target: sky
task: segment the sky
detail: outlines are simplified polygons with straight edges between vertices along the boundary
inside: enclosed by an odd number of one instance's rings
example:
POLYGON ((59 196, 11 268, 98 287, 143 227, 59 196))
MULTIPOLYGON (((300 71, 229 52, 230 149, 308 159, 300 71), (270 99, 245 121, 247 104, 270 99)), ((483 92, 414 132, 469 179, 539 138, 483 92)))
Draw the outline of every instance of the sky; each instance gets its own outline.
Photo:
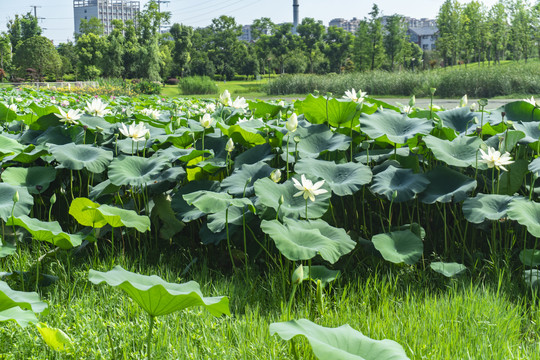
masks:
MULTIPOLYGON (((163 11, 172 11, 172 23, 176 22, 195 27, 204 27, 210 24, 212 19, 223 15, 234 16, 238 24, 251 24, 253 20, 263 17, 270 17, 274 23, 292 22, 292 0, 172 0, 161 5, 163 11)), ((352 19, 356 17, 361 19, 367 17, 373 3, 377 3, 383 15, 399 14, 416 18, 435 18, 443 0, 374 0, 370 1, 348 0, 299 0, 299 10, 300 18, 309 17, 321 20, 326 27, 331 19, 336 18, 352 19)), ((37 6, 37 15, 40 19, 40 26, 45 29, 43 35, 53 40, 55 44, 74 38, 73 0, 0 0, 0 32, 7 31, 7 21, 14 18, 15 14, 24 14, 34 10, 32 6, 37 6)), ((483 0, 484 5, 490 7, 498 0, 483 0)), ((141 7, 148 2, 148 0, 141 0, 141 7)))

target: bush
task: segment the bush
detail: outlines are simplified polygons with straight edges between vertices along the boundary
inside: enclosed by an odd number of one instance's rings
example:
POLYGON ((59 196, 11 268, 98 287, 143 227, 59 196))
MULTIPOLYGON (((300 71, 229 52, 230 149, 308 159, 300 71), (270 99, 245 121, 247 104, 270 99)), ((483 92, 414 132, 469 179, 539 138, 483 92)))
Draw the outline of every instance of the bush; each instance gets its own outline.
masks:
POLYGON ((139 94, 156 95, 161 93, 162 85, 161 83, 157 82, 152 82, 145 80, 140 81, 134 84, 133 89, 135 92, 139 94))
POLYGON ((211 78, 206 76, 196 76, 183 78, 179 81, 179 89, 183 95, 196 95, 217 94, 218 90, 217 86, 211 78))

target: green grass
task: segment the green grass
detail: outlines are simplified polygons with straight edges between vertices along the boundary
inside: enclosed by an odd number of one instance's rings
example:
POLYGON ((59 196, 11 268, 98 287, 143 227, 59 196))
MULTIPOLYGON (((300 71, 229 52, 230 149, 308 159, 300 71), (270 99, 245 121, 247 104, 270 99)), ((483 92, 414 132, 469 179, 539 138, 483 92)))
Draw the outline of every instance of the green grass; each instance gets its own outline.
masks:
POLYGON ((227 89, 233 97, 239 96, 252 99, 265 97, 264 86, 268 83, 268 79, 261 79, 263 80, 239 81, 220 81, 216 82, 218 89, 218 94, 212 95, 181 95, 180 91, 176 85, 164 85, 161 95, 165 97, 179 97, 177 96, 192 98, 216 98, 227 89))
MULTIPOLYGON (((170 282, 198 281, 205 296, 227 295, 230 299, 232 317, 215 318, 202 309, 196 308, 157 318, 154 330, 153 359, 293 359, 288 343, 268 333, 269 323, 284 320, 282 315, 289 288, 277 269, 260 272, 253 268, 248 278, 242 270, 233 274, 215 265, 197 263, 186 271, 193 256, 178 251, 168 256, 154 254, 147 259, 129 255, 96 259, 92 255, 78 254, 69 270, 63 256, 50 260, 43 270, 59 277, 59 281, 43 290, 40 296, 50 304, 50 313, 39 319, 50 326, 60 328, 70 335, 76 344, 75 354, 71 356, 54 354, 31 325, 27 330, 5 322, 0 325, 0 359, 7 359, 133 359, 146 357, 144 341, 149 321, 144 311, 119 290, 105 285, 96 286, 86 281, 90 267, 105 272, 118 263, 130 271, 158 275, 170 282)), ((304 282, 297 292, 293 318, 307 318, 321 325, 332 327, 347 324, 374 339, 392 339, 401 344, 411 359, 540 359, 539 309, 516 277, 488 263, 461 278, 446 279, 432 272, 418 268, 359 263, 348 271, 325 293, 325 313, 320 315, 313 298, 315 291, 304 282)), ((305 340, 295 342, 301 359, 314 359, 309 346, 305 340)), ((12 269, 11 260, 1 259, 2 268, 12 269)))

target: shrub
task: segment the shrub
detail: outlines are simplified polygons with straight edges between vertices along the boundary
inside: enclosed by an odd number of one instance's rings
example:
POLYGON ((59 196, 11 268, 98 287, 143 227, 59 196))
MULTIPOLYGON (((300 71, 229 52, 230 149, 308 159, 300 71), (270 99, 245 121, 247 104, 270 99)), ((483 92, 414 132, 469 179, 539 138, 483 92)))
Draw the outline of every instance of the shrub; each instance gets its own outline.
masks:
POLYGON ((133 90, 137 93, 139 94, 156 95, 161 93, 162 84, 158 82, 152 82, 145 80, 144 80, 135 84, 133 90))
POLYGON ((183 95, 199 95, 214 94, 218 93, 218 89, 216 85, 213 80, 209 77, 205 76, 196 76, 183 78, 179 81, 179 89, 183 95))

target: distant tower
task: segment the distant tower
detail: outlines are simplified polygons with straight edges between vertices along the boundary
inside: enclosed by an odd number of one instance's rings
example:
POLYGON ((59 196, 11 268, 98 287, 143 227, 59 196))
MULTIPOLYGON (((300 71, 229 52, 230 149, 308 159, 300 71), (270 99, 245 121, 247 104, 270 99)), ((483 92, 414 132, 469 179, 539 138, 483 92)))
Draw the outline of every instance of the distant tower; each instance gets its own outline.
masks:
POLYGON ((299 5, 298 0, 293 0, 293 34, 297 34, 297 27, 299 23, 299 5))

